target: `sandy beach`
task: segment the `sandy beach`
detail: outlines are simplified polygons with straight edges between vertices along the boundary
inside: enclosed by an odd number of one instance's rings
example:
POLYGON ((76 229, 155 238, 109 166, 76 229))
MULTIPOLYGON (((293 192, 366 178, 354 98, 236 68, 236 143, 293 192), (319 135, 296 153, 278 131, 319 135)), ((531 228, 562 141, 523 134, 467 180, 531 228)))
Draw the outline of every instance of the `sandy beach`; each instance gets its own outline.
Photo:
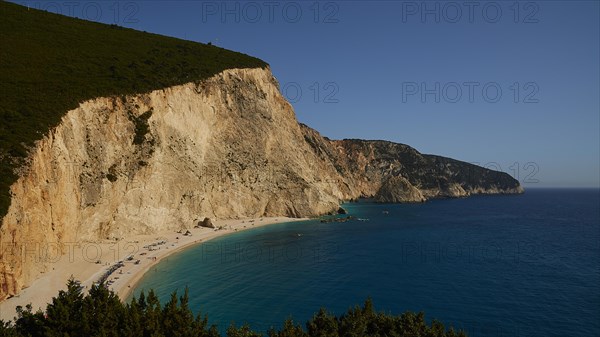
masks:
POLYGON ((117 242, 83 242, 69 245, 68 253, 61 256, 51 266, 49 271, 43 274, 27 288, 22 290, 20 294, 0 303, 0 319, 5 320, 13 319, 16 315, 16 306, 25 306, 31 303, 34 311, 39 308, 44 309, 54 296, 58 295, 59 290, 66 289, 66 282, 71 277, 80 281, 85 290, 89 289, 93 283, 104 277, 110 289, 114 291, 122 300, 126 299, 146 272, 164 258, 185 248, 208 241, 217 237, 243 230, 255 228, 271 224, 307 220, 282 217, 275 218, 252 218, 244 219, 213 221, 214 226, 223 229, 195 228, 189 230, 189 236, 184 232, 167 231, 149 235, 141 235, 125 238, 117 242))

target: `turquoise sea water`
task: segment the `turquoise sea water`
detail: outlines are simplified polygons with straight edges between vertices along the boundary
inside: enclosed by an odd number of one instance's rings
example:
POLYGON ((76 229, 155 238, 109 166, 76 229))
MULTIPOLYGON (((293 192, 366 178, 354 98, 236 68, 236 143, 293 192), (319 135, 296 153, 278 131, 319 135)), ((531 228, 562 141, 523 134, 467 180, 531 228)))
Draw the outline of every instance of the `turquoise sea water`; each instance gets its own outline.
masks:
POLYGON ((565 190, 532 189, 519 196, 486 196, 432 201, 424 204, 386 205, 364 202, 345 205, 350 214, 369 221, 354 220, 344 223, 322 223, 315 221, 275 225, 232 234, 186 250, 162 261, 145 276, 136 290, 154 288, 163 302, 167 301, 172 291, 189 287, 192 308, 208 315, 210 321, 223 330, 233 321, 239 324, 246 322, 256 329, 264 331, 271 326, 278 327, 285 318, 291 316, 304 323, 321 305, 338 314, 355 304, 360 304, 369 296, 373 298, 376 308, 393 313, 407 311, 424 311, 429 319, 434 318, 464 329, 472 336, 579 336, 583 337, 600 336, 600 194, 597 189, 565 190))

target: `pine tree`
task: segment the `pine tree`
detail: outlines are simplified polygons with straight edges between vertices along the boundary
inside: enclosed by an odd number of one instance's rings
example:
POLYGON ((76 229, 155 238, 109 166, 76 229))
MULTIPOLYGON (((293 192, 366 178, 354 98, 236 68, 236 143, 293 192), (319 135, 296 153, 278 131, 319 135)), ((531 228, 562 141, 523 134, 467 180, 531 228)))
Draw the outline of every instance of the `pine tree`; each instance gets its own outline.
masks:
POLYGON ((239 328, 236 328, 235 324, 233 322, 228 328, 226 332, 226 336, 229 337, 262 337, 262 335, 252 331, 248 325, 247 324, 243 325, 239 328))
POLYGON ((163 310, 163 331, 165 335, 169 337, 174 336, 191 337, 195 335, 194 326, 195 321, 194 316, 189 307, 189 292, 187 287, 183 296, 179 300, 179 306, 176 292, 172 293, 170 301, 165 306, 163 310))
POLYGON ((336 317, 327 312, 324 308, 321 308, 318 313, 314 315, 312 319, 307 323, 308 335, 311 337, 339 337, 338 328, 338 322, 336 317))
POLYGON ((161 337, 165 335, 162 332, 162 314, 161 305, 158 298, 152 289, 150 291, 146 299, 146 308, 143 322, 144 330, 144 337, 161 337))
POLYGON ((124 335, 131 337, 143 337, 144 330, 142 326, 143 311, 138 303, 135 298, 129 303, 125 306, 125 319, 126 323, 124 331, 124 335))
POLYGON ((300 325, 295 325, 293 320, 289 317, 284 323, 283 330, 277 331, 272 327, 268 333, 268 337, 306 337, 308 336, 300 325))
POLYGON ((87 336, 97 334, 103 336, 120 336, 124 330, 125 310, 123 305, 116 294, 108 289, 103 283, 93 285, 90 289, 88 295, 83 299, 82 317, 83 331, 87 336))
POLYGON ((83 303, 82 286, 72 278, 67 282, 67 291, 61 290, 57 297, 53 298, 51 303, 47 306, 45 324, 49 328, 47 336, 79 336, 84 329, 85 323, 82 315, 83 303))
MULTIPOLYGON (((36 337, 40 336, 44 336, 46 330, 45 325, 43 312, 39 311, 35 313, 32 312, 32 307, 29 303, 24 310, 21 306, 17 306, 16 310, 17 314, 17 319, 14 328, 15 335, 36 337)), ((6 324, 5 327, 8 329, 10 325, 6 324)))

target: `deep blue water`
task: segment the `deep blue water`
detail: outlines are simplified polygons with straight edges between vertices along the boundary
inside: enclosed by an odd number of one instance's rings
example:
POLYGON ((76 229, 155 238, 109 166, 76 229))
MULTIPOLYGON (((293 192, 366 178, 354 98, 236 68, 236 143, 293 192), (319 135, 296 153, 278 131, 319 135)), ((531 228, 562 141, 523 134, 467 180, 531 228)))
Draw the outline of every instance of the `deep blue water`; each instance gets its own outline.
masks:
POLYGON ((531 189, 519 196, 486 196, 432 201, 423 204, 385 205, 363 202, 344 205, 353 216, 371 220, 324 224, 316 221, 275 225, 232 234, 186 250, 161 262, 144 277, 137 290, 154 288, 164 302, 171 292, 189 287, 192 308, 205 314, 223 330, 233 321, 239 324, 246 322, 262 332, 272 325, 278 327, 287 316, 304 323, 321 305, 338 314, 372 296, 376 308, 396 314, 408 310, 425 312, 428 319, 435 318, 465 330, 472 336, 507 336, 514 337, 537 336, 600 336, 600 194, 598 189, 576 190, 531 189))

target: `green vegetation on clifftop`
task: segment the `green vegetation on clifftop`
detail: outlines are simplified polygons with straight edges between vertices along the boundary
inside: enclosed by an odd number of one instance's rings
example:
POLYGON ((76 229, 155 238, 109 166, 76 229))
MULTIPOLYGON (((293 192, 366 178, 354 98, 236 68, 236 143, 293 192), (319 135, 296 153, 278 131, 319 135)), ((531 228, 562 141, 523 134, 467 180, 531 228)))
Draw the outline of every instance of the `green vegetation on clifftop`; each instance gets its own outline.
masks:
POLYGON ((67 111, 76 108, 79 103, 91 98, 141 93, 181 84, 199 81, 230 68, 263 68, 268 65, 257 58, 209 45, 137 31, 116 26, 90 22, 27 8, 0 0, 0 218, 5 215, 10 203, 9 187, 17 178, 13 171, 23 165, 29 149, 51 129, 56 126, 67 111))

